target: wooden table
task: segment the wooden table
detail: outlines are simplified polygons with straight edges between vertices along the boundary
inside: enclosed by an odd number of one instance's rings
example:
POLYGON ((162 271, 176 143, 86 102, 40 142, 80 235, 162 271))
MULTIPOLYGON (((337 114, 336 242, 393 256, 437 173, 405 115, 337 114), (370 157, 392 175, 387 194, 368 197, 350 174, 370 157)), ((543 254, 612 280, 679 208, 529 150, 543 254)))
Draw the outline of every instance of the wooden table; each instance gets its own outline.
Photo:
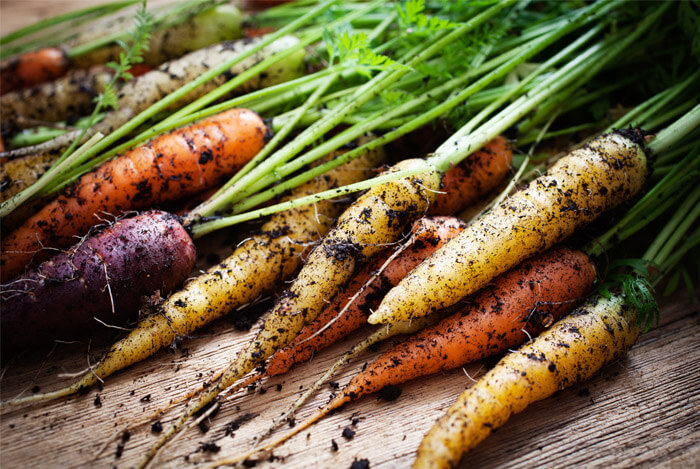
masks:
MULTIPOLYGON (((565 390, 519 414, 464 459, 462 467, 615 467, 644 466, 698 467, 700 463, 700 327, 698 302, 688 303, 686 297, 677 296, 663 303, 661 326, 642 337, 626 358, 605 368, 590 381, 565 390)), ((120 437, 125 427, 141 420, 208 379, 231 359, 253 333, 233 331, 230 320, 222 319, 174 352, 162 351, 150 360, 107 379, 103 389, 45 404, 3 411, 0 421, 0 465, 5 468, 133 467, 156 437, 149 424, 130 431, 128 441, 120 437)), ((352 403, 276 450, 271 461, 262 461, 257 467, 313 468, 318 467, 349 468, 354 461, 368 459, 371 468, 408 467, 423 434, 473 379, 484 372, 483 362, 407 384, 396 402, 384 402, 373 396, 352 403), (350 440, 341 435, 347 426, 356 432, 350 440)), ((203 461, 234 455, 247 450, 255 433, 264 427, 346 349, 370 328, 366 328, 281 377, 265 381, 259 387, 229 396, 205 432, 194 426, 165 448, 156 461, 157 467, 197 467, 203 461), (214 442, 221 449, 217 454, 200 451, 202 444, 214 442)), ((3 400, 38 390, 49 391, 72 381, 60 374, 82 371, 114 337, 106 334, 89 344, 58 345, 49 356, 45 352, 19 357, 3 366, 1 396, 3 400)), ((2 0, 2 33, 42 16, 91 2, 71 0, 56 2, 46 0, 20 1, 2 0)), ((296 415, 299 422, 327 401, 332 389, 326 387, 296 415)), ((337 379, 342 385, 365 363, 387 347, 364 355, 343 370, 337 379)), ((176 405, 163 419, 164 423, 178 415, 183 405, 176 405)), ((226 251, 224 244, 213 248, 226 251)))

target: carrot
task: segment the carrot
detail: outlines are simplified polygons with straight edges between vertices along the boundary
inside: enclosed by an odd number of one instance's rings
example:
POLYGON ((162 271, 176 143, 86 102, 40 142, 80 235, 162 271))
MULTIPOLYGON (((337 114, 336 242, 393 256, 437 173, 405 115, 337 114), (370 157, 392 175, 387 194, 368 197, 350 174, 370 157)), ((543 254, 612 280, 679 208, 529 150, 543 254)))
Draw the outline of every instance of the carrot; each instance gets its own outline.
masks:
POLYGON ((370 310, 375 307, 386 290, 394 285, 419 263, 447 241, 455 236, 466 227, 466 223, 458 219, 450 217, 437 217, 433 218, 421 218, 414 223, 411 237, 398 256, 391 259, 391 250, 378 257, 361 269, 315 320, 305 326, 289 346, 279 350, 273 354, 265 365, 265 375, 273 376, 285 373, 295 364, 308 360, 318 351, 336 342, 365 323, 370 310), (342 316, 323 330, 342 310, 342 316))
POLYGON ((233 109, 190 126, 159 137, 106 163, 91 173, 87 173, 21 226, 2 240, 2 278, 7 279, 18 274, 39 250, 46 246, 63 247, 70 243, 72 236, 84 234, 95 221, 95 216, 105 212, 115 214, 123 211, 149 207, 154 204, 177 199, 196 193, 231 175, 263 147, 267 127, 255 112, 242 109, 233 109))
POLYGON ((414 468, 440 468, 455 467, 464 453, 475 446, 497 428, 504 424, 511 415, 520 412, 529 404, 545 398, 566 387, 589 378, 604 365, 616 359, 633 346, 640 332, 636 310, 625 305, 622 297, 614 296, 609 299, 596 297, 554 325, 531 343, 507 355, 473 386, 461 394, 456 401, 425 436, 419 447, 414 468))
POLYGON ((318 412, 286 435, 265 446, 237 459, 243 459, 260 450, 270 450, 343 405, 387 386, 399 384, 415 378, 455 368, 480 359, 501 353, 524 342, 570 310, 590 289, 596 279, 596 270, 590 259, 583 252, 566 248, 557 248, 529 260, 495 279, 493 283, 469 300, 466 306, 396 345, 367 366, 351 380, 349 384, 318 412))
MULTIPOLYGON (((63 389, 43 395, 35 395, 12 402, 16 404, 66 396, 84 390, 117 371, 146 358, 161 348, 170 344, 180 336, 185 336, 229 312, 252 301, 292 275, 301 263, 307 246, 329 231, 332 221, 342 208, 342 204, 325 201, 312 206, 307 206, 273 215, 261 228, 261 232, 248 239, 227 258, 204 274, 187 283, 182 290, 170 296, 160 308, 160 313, 147 318, 137 325, 130 334, 112 346, 106 356, 75 384, 63 389)), ((372 168, 385 157, 382 151, 373 151, 333 170, 295 189, 288 197, 293 198, 315 193, 333 186, 341 186, 367 177, 372 173, 372 168)))
MULTIPOLYGON (((308 360, 318 351, 339 340, 366 323, 367 314, 374 308, 387 289, 397 284, 404 276, 424 259, 466 227, 465 223, 453 217, 423 217, 414 223, 410 240, 393 254, 389 251, 380 255, 360 270, 314 321, 305 326, 290 345, 275 352, 264 366, 264 371, 252 376, 236 387, 244 387, 266 376, 273 376, 285 373, 295 364, 308 360)), ((462 164, 450 170, 446 175, 447 180, 437 197, 440 208, 436 211, 432 205, 428 212, 437 212, 458 210, 475 201, 488 190, 499 184, 507 172, 512 156, 512 152, 505 139, 499 136, 482 151, 476 153, 472 163, 462 164)))
POLYGON ((641 190, 647 173, 647 160, 641 145, 617 132, 603 136, 562 158, 544 175, 531 182, 529 186, 509 197, 415 269, 386 295, 379 307, 368 319, 372 324, 411 319, 449 306, 486 285, 491 279, 529 257, 554 245, 605 211, 622 203, 641 190))
MULTIPOLYGON (((155 455, 158 449, 180 430, 189 417, 212 401, 223 391, 247 374, 273 354, 276 350, 289 344, 304 326, 315 318, 325 306, 325 299, 333 297, 337 292, 352 276, 355 270, 365 259, 378 253, 386 243, 394 242, 400 235, 408 222, 424 212, 434 199, 440 179, 435 171, 395 180, 371 189, 355 201, 339 218, 336 226, 311 253, 298 276, 269 314, 255 338, 251 340, 225 370, 218 381, 199 395, 187 408, 181 417, 170 426, 144 456, 140 466, 145 466, 155 455)), ((406 160, 391 168, 395 170, 426 168, 422 160, 406 160)))
POLYGON ((4 127, 21 124, 21 120, 31 120, 45 122, 54 122, 70 120, 88 114, 94 106, 94 98, 103 91, 105 86, 111 78, 111 74, 105 70, 78 70, 69 73, 65 76, 56 80, 33 87, 3 94, 0 98, 0 106, 2 106, 2 123, 4 127))
POLYGON ((3 357, 28 348, 40 346, 52 339, 73 339, 84 335, 86 331, 97 325, 97 321, 121 326, 137 312, 143 296, 158 291, 166 293, 186 279, 195 262, 195 247, 189 236, 176 218, 163 212, 148 212, 133 218, 121 219, 103 231, 84 239, 68 251, 60 254, 9 284, 0 287, 2 303, 1 325, 3 357))
MULTIPOLYGON (((223 42, 191 53, 163 64, 157 68, 126 83, 120 88, 116 109, 106 114, 100 122, 91 127, 88 136, 100 132, 107 135, 162 98, 216 66, 232 59, 255 45, 259 40, 252 40, 223 42)), ((178 101, 176 106, 181 106, 195 100, 226 82, 230 76, 239 74, 261 61, 298 43, 298 39, 292 36, 284 36, 257 53, 252 55, 231 68, 228 73, 224 73, 197 88, 178 101)), ((300 76, 303 71, 304 51, 300 50, 269 69, 247 81, 238 88, 235 92, 245 92, 285 81, 300 76)), ((16 157, 39 152, 46 152, 60 148, 68 147, 80 134, 80 130, 69 132, 42 144, 10 151, 7 156, 16 157)), ((69 95, 63 98, 70 100, 69 95)))
POLYGON ((495 138, 481 149, 445 173, 442 180, 441 192, 431 206, 428 213, 432 215, 449 215, 458 213, 466 207, 475 203, 482 197, 490 192, 501 183, 510 170, 512 161, 512 149, 504 137, 500 136, 495 138))
MULTIPOLYGON (((24 53, 4 64, 0 70, 0 87, 3 93, 25 89, 60 78, 70 69, 78 70, 106 64, 111 61, 118 61, 123 48, 116 43, 90 50, 83 44, 131 27, 123 22, 128 18, 120 18, 108 25, 101 24, 90 30, 80 33, 61 48, 49 47, 24 53)), ((234 5, 219 5, 197 14, 186 20, 165 28, 161 28, 151 33, 143 58, 146 66, 158 66, 164 62, 222 41, 241 38, 241 13, 234 5)))
MULTIPOLYGON (((158 66, 165 62, 219 42, 241 38, 241 12, 232 4, 222 4, 203 11, 180 23, 152 31, 148 43, 148 49, 143 53, 144 64, 151 66, 158 66)), ((122 48, 117 44, 112 44, 89 52, 76 55, 72 53, 74 67, 85 68, 92 66, 105 64, 111 61, 118 61, 122 48)), ((121 25, 125 30, 129 25, 121 25)), ((75 48, 81 47, 75 43, 75 48)))
POLYGON ((69 61, 65 53, 62 49, 53 47, 49 47, 23 54, 15 59, 11 60, 0 69, 0 87, 2 94, 22 88, 28 88, 40 83, 52 80, 61 76, 65 73, 69 65, 69 61))

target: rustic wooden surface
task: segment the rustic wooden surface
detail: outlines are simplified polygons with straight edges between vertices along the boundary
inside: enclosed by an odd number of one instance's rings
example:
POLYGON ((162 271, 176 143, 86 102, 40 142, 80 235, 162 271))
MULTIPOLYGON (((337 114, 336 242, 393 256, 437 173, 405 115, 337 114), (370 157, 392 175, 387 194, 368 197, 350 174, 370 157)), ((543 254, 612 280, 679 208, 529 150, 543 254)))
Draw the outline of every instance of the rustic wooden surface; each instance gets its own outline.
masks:
MULTIPOLYGON (((626 358, 603 369, 593 379, 536 404, 516 416, 463 460, 463 467, 585 466, 590 467, 699 467, 700 461, 700 305, 680 296, 663 303, 661 327, 643 336, 626 358)), ((5 410, 0 417, 0 466, 4 468, 133 467, 155 438, 149 424, 131 430, 128 442, 115 437, 127 426, 138 422, 211 377, 228 362, 253 333, 234 331, 230 320, 223 319, 173 353, 162 351, 152 359, 109 378, 103 389, 41 405, 5 410)), ((483 362, 407 384, 398 400, 389 403, 372 396, 351 404, 277 449, 271 462, 261 462, 257 467, 350 467, 354 460, 367 459, 372 468, 407 467, 423 434, 473 378, 484 372, 483 362), (357 418, 353 440, 344 439, 341 432, 357 418), (333 440, 339 450, 331 450, 333 440)), ((190 428, 162 451, 155 464, 159 467, 201 467, 201 462, 237 454, 247 449, 256 432, 264 427, 341 353, 368 331, 369 327, 281 377, 262 382, 262 387, 237 393, 225 401, 205 434, 199 427, 190 428), (222 449, 216 454, 198 451, 202 443, 214 442, 222 449), (241 421, 238 429, 226 436, 226 426, 241 421)), ((37 391, 49 391, 72 381, 61 374, 81 371, 103 351, 114 336, 106 333, 89 344, 58 344, 50 354, 44 352, 23 356, 3 365, 0 395, 3 400, 37 391)), ((91 3, 86 0, 3 0, 0 6, 2 34, 46 15, 91 3)), ((364 364, 382 351, 366 354, 342 371, 337 379, 342 385, 364 364)), ((300 421, 328 400, 331 388, 326 387, 296 416, 300 421)), ((164 423, 178 415, 183 406, 177 405, 161 419, 164 423)), ((222 243, 208 248, 226 251, 222 243)))

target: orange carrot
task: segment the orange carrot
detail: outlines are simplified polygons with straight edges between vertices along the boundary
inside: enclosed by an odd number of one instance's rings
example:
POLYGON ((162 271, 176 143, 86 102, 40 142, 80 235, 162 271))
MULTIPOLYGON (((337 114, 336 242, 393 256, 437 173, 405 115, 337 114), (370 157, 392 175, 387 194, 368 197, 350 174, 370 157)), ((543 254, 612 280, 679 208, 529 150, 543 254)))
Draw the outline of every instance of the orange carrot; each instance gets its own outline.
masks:
POLYGON ((414 378, 458 367, 470 362, 503 352, 524 342, 531 336, 540 332, 572 308, 590 289, 596 277, 595 267, 584 252, 565 248, 558 248, 526 261, 516 268, 495 279, 492 284, 473 297, 465 307, 390 349, 352 379, 347 386, 316 414, 287 434, 264 447, 230 461, 220 461, 216 464, 237 462, 260 450, 273 448, 344 404, 389 385, 399 384, 414 378))
POLYGON ((595 267, 586 254, 580 251, 566 248, 557 248, 527 261, 493 281, 493 285, 483 290, 460 311, 427 328, 385 353, 353 379, 343 391, 339 400, 347 401, 378 390, 387 385, 398 384, 414 378, 447 370, 505 351, 526 341, 528 337, 539 333, 573 307, 590 289, 596 277, 595 267))
POLYGON ((310 359, 314 353, 334 343, 361 326, 365 324, 370 309, 377 304, 385 292, 439 247, 455 236, 466 227, 466 223, 454 217, 421 218, 414 223, 412 230, 413 234, 406 249, 397 257, 390 261, 377 277, 360 293, 361 289, 387 261, 392 253, 391 249, 367 265, 349 282, 344 291, 338 294, 319 316, 302 330, 293 343, 289 346, 276 352, 269 360, 265 367, 266 375, 271 376, 286 373, 293 365, 310 359), (318 332, 349 304, 340 317, 323 331, 318 332))
POLYGON ((46 246, 63 247, 71 244, 75 235, 83 235, 104 212, 117 215, 126 210, 139 209, 191 195, 214 185, 232 174, 260 150, 264 144, 266 127, 262 119, 254 112, 242 109, 233 109, 190 126, 159 137, 145 145, 134 149, 104 164, 91 173, 87 173, 17 229, 2 240, 2 279, 8 279, 20 273, 38 251, 46 246))
POLYGON ((2 93, 29 87, 58 78, 65 74, 69 64, 69 61, 63 49, 48 47, 26 53, 11 61, 0 70, 0 89, 2 93))
POLYGON ((512 150, 507 140, 503 136, 498 136, 481 149, 473 154, 458 165, 449 170, 443 177, 442 181, 441 192, 429 210, 429 215, 449 215, 454 214, 475 203, 482 197, 487 194, 501 184, 511 168, 512 158, 512 150))

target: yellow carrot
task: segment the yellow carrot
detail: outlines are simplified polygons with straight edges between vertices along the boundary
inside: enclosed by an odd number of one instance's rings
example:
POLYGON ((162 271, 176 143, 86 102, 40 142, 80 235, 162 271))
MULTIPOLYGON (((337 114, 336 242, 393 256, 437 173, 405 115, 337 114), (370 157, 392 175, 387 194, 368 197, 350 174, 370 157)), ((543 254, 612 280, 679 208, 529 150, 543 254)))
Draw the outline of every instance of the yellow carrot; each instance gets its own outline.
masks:
POLYGON ((456 466, 465 452, 474 447, 495 429, 504 424, 511 415, 522 411, 529 404, 550 396, 559 390, 589 378, 604 365, 611 362, 632 347, 640 333, 636 310, 625 305, 622 297, 614 296, 609 299, 594 298, 554 325, 531 343, 509 354, 473 386, 461 394, 456 401, 425 436, 419 447, 414 468, 450 468, 456 466))
POLYGON ((551 247, 597 217, 603 212, 620 204, 641 190, 647 171, 647 161, 641 146, 619 133, 613 133, 601 137, 562 158, 544 175, 531 182, 529 186, 510 197, 428 258, 387 294, 377 310, 367 319, 373 324, 407 320, 450 306, 486 285, 491 279, 513 267, 523 260, 551 247))

